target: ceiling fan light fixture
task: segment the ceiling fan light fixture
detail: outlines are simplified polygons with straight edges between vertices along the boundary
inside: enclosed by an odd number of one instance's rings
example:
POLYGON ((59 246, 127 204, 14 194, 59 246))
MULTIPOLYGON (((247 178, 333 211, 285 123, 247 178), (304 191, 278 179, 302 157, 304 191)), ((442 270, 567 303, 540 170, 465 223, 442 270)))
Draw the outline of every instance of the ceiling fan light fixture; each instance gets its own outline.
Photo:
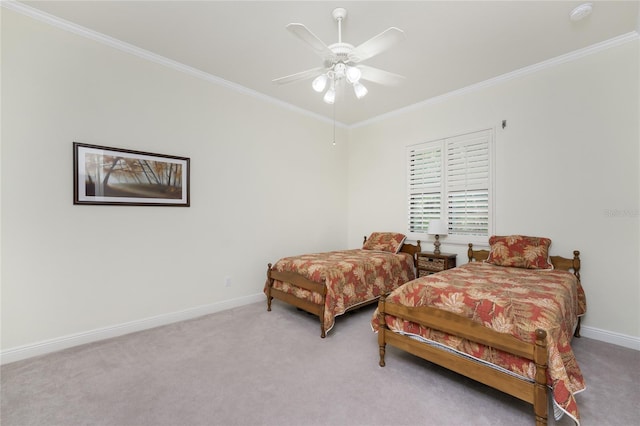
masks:
POLYGON ((337 90, 342 90, 348 85, 352 85, 356 97, 360 99, 367 95, 368 89, 359 82, 363 80, 385 85, 397 85, 404 77, 360 63, 387 50, 393 45, 403 40, 405 36, 403 31, 395 27, 390 27, 377 35, 356 46, 342 41, 342 21, 348 16, 345 8, 337 8, 332 11, 332 16, 337 23, 338 29, 338 42, 327 45, 304 25, 299 23, 291 23, 285 26, 291 33, 305 43, 317 54, 323 59, 323 65, 318 67, 272 80, 277 84, 286 84, 301 80, 312 79, 311 85, 314 91, 320 93, 324 92, 323 101, 329 104, 334 104, 337 90))
POLYGON ((344 77, 347 71, 347 67, 343 62, 339 62, 335 64, 334 69, 335 79, 339 78, 344 77))
POLYGON ((346 73, 346 77, 349 82, 353 84, 354 84, 359 81, 361 77, 361 73, 360 69, 357 68, 352 66, 347 66, 346 73))
POLYGON ((367 95, 368 91, 368 90, 365 86, 358 82, 355 82, 353 85, 354 91, 357 98, 360 99, 367 95))
POLYGON ((323 91, 326 87, 328 79, 327 75, 326 74, 322 74, 314 79, 312 83, 312 86, 313 90, 319 93, 323 91))

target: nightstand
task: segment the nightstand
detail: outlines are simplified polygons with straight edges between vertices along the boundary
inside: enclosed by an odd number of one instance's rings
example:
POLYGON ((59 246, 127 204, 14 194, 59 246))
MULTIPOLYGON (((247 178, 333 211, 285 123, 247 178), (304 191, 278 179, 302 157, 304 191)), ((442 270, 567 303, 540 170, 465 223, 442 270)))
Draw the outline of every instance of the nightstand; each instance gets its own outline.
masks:
POLYGON ((417 254, 417 265, 418 277, 424 276, 439 272, 456 267, 456 258, 457 254, 444 253, 436 254, 432 252, 421 252, 417 254))

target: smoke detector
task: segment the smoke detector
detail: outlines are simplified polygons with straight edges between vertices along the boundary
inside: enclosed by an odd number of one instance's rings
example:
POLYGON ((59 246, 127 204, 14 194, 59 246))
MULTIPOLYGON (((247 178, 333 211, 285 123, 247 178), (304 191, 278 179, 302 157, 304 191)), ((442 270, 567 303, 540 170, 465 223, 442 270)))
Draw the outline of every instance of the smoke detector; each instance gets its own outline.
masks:
POLYGON ((579 21, 585 18, 592 13, 592 3, 585 3, 576 7, 571 11, 569 15, 571 20, 575 22, 575 21, 579 21))

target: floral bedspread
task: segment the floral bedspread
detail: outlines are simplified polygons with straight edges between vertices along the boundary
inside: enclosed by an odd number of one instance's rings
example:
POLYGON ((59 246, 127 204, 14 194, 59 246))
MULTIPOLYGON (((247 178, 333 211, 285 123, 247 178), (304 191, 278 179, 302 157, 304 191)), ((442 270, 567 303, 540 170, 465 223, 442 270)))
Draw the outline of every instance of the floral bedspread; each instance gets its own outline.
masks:
MULTIPOLYGON (((354 249, 303 255, 283 258, 272 265, 272 270, 295 272, 312 281, 320 283, 325 279, 327 290, 325 302, 324 323, 326 333, 333 327, 336 316, 342 314, 349 308, 364 302, 371 301, 386 293, 415 278, 414 265, 411 255, 404 253, 396 254, 382 251, 354 249)), ((280 281, 275 280, 272 287, 320 305, 322 301, 321 295, 280 281)))
MULTIPOLYGON (((570 345, 578 317, 586 312, 586 301, 583 289, 573 273, 559 270, 536 270, 497 266, 480 262, 473 262, 439 273, 417 279, 397 289, 387 297, 387 301, 408 306, 432 306, 462 315, 499 332, 508 333, 523 341, 534 343, 536 329, 546 329, 548 358, 547 382, 552 389, 557 418, 566 412, 579 425, 579 413, 574 395, 585 389, 585 382, 570 345)), ((534 379, 535 365, 530 361, 498 351, 390 316, 386 316, 385 321, 391 330, 417 336, 449 346, 456 350, 501 367, 530 379, 534 379)), ((372 319, 372 325, 375 332, 379 329, 377 309, 372 319)))

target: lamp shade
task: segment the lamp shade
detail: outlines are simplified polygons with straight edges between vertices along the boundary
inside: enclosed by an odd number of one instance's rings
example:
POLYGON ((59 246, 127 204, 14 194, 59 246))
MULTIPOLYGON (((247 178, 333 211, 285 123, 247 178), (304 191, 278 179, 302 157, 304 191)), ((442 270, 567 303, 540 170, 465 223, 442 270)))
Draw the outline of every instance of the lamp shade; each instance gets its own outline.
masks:
POLYGON ((359 80, 361 76, 361 72, 358 68, 350 66, 348 66, 346 70, 346 77, 349 82, 353 84, 359 81, 359 80))
POLYGON ((357 98, 360 99, 365 96, 368 92, 367 88, 359 82, 355 82, 353 85, 354 91, 357 98))
POLYGON ((448 233, 448 227, 446 222, 442 220, 438 219, 434 220, 430 220, 429 224, 427 233, 430 235, 447 235, 448 233))
POLYGON ((334 87, 333 86, 328 89, 323 98, 324 102, 328 103, 329 104, 333 104, 335 101, 335 95, 336 95, 334 87))
POLYGON ((325 89, 327 84, 328 78, 326 74, 322 74, 314 79, 312 83, 312 87, 315 91, 320 93, 321 92, 325 89))

